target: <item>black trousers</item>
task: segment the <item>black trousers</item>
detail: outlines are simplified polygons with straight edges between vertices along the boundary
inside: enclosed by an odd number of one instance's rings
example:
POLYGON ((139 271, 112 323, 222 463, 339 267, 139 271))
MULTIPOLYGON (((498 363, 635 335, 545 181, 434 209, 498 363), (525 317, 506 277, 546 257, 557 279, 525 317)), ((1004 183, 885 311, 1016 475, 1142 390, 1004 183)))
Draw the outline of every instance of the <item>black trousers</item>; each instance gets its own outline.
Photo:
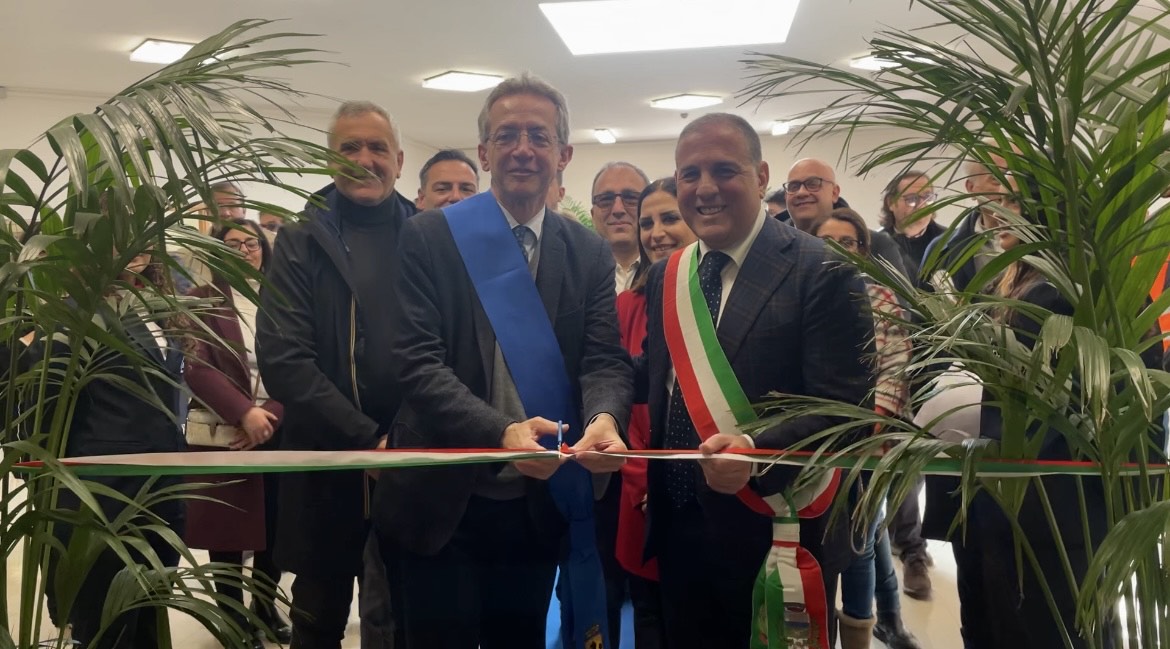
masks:
POLYGON ((926 548, 926 543, 923 537, 921 509, 919 501, 925 484, 924 479, 920 478, 897 509, 889 519, 889 531, 892 545, 896 548, 897 555, 904 562, 914 558, 925 558, 926 548))
POLYGON ((390 574, 399 594, 395 603, 400 604, 406 649, 544 649, 548 608, 554 585, 558 548, 555 540, 543 539, 535 530, 526 498, 498 501, 472 496, 466 512, 451 540, 435 556, 424 556, 382 543, 390 574))
POLYGON ((633 607, 634 645, 636 649, 663 649, 667 646, 665 621, 663 615, 663 597, 660 583, 629 574, 629 589, 633 607))
POLYGON ((293 605, 290 615, 293 631, 290 649, 340 649, 348 623, 356 575, 332 574, 307 574, 296 574, 291 589, 293 605))
MULTIPOLYGON (((79 589, 68 616, 73 638, 84 649, 152 649, 159 646, 157 639, 160 628, 169 623, 167 609, 163 607, 138 608, 126 611, 114 618, 99 640, 102 613, 110 586, 116 575, 125 568, 125 563, 113 551, 105 550, 99 555, 79 589)), ((154 511, 178 537, 182 538, 185 528, 185 510, 182 502, 173 501, 157 506, 154 511)), ((179 552, 167 541, 152 533, 146 533, 145 537, 153 551, 165 567, 178 566, 179 552)), ((124 494, 136 494, 148 480, 139 476, 95 479, 124 494)), ((55 610, 60 604, 54 585, 58 560, 55 553, 50 560, 47 594, 50 608, 55 610)), ((122 511, 124 504, 99 495, 96 500, 111 520, 122 511)), ((64 491, 59 495, 58 506, 63 509, 77 509, 81 504, 72 492, 64 491)), ((68 545, 72 532, 71 526, 58 523, 53 531, 61 543, 68 545)), ((154 491, 177 484, 176 478, 162 478, 155 484, 154 491)), ((65 616, 60 610, 50 613, 56 625, 60 625, 65 616)), ((146 564, 145 559, 132 549, 130 554, 137 563, 146 564)))
MULTIPOLYGON (((167 624, 167 609, 162 607, 131 609, 117 616, 98 641, 93 642, 101 627, 101 616, 108 589, 113 579, 126 566, 112 551, 106 551, 98 559, 81 587, 71 612, 72 636, 84 649, 150 649, 159 646, 157 639, 160 625, 167 624)), ((173 548, 152 542, 155 551, 168 567, 178 565, 178 553, 173 548)))
MULTIPOLYGON (((986 495, 978 495, 971 504, 965 536, 959 531, 952 540, 952 548, 957 565, 962 639, 965 649, 1006 649, 1061 648, 1065 646, 1057 621, 1045 597, 1036 571, 1025 557, 1023 565, 1017 564, 1010 525, 993 501, 986 495)), ((1030 538, 1045 582, 1049 585, 1064 625, 1072 637, 1074 649, 1088 646, 1074 631, 1076 602, 1067 584, 1065 572, 1050 536, 1038 534, 1030 538)), ((1087 572, 1088 554, 1083 547, 1066 547, 1074 575, 1080 583, 1087 572)), ((1114 647, 1115 627, 1111 629, 1102 647, 1114 647)))
MULTIPOLYGON (((745 569, 734 573, 728 570, 728 558, 724 552, 713 551, 705 529, 709 525, 696 505, 670 515, 666 542, 659 558, 664 619, 667 643, 671 649, 745 649, 750 646, 752 620, 753 616, 752 593, 757 573, 745 569)), ((832 566, 822 565, 827 602, 835 602, 839 569, 832 566)), ((830 646, 834 646, 836 638, 834 607, 829 605, 830 646)), ((757 567, 762 564, 766 550, 766 545, 759 554, 757 567)))
POLYGON ((628 574, 621 566, 616 557, 616 546, 618 519, 621 502, 621 472, 616 472, 611 475, 606 491, 601 499, 595 503, 595 520, 597 549, 600 557, 605 584, 609 648, 616 649, 620 648, 621 628, 621 610, 628 593, 628 574))

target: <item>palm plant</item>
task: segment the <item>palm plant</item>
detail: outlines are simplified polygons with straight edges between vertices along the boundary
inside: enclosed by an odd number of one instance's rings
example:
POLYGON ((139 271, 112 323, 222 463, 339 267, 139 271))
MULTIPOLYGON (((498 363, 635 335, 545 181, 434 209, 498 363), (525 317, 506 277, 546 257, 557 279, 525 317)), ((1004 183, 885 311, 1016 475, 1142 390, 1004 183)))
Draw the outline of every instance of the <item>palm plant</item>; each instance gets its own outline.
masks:
MULTIPOLYGON (((1158 318, 1170 305, 1170 293, 1152 301, 1149 294, 1170 251, 1170 212, 1150 207, 1170 183, 1166 122, 1170 85, 1170 31, 1164 26, 1170 3, 1129 0, 917 0, 939 18, 939 24, 914 31, 884 30, 870 42, 874 55, 890 65, 876 74, 857 72, 781 56, 754 54, 744 63, 753 73, 744 97, 762 101, 799 94, 817 94, 823 107, 798 117, 802 144, 830 133, 847 133, 844 156, 863 174, 888 166, 928 168, 938 183, 953 180, 964 158, 986 162, 1006 189, 1010 176, 1021 180, 1016 196, 1035 217, 1026 221, 993 206, 1022 244, 990 261, 964 291, 929 292, 880 263, 853 260, 873 277, 895 289, 914 315, 905 325, 920 353, 906 371, 921 375, 915 405, 938 395, 934 378, 957 362, 980 380, 987 401, 1000 407, 1005 431, 999 443, 948 443, 928 435, 941 418, 918 426, 843 404, 783 396, 763 406, 773 409, 759 426, 811 412, 839 416, 841 423, 808 444, 871 456, 893 440, 901 444, 871 463, 873 485, 861 503, 862 519, 871 518, 885 490, 898 502, 929 463, 962 469, 959 494, 966 508, 979 492, 991 497, 1010 521, 1019 563, 1036 568, 1038 552, 1057 552, 1064 570, 1042 574, 1044 598, 1054 610, 1053 591, 1068 588, 1077 598, 1076 618, 1057 616, 1067 648, 1079 634, 1089 647, 1103 647, 1116 633, 1118 607, 1128 647, 1170 647, 1170 579, 1166 540, 1170 511, 1165 456, 1157 439, 1163 415, 1170 406, 1170 375, 1143 362, 1142 354, 1162 354, 1158 318), (1084 529, 1062 539, 1046 484, 1039 476, 999 477, 979 473, 984 457, 1031 461, 1039 457, 1043 438, 1060 438, 1076 459, 1091 463, 1069 479, 1078 495, 1084 529), (1012 264, 1022 260, 1040 272, 1073 307, 1067 316, 980 291, 1012 264), (1021 530, 1020 508, 1029 491, 1038 498, 1056 547, 1039 548, 1021 530), (1084 492, 1091 482, 1103 489, 1108 536, 1101 543, 1091 540, 1084 492), (1007 308, 1028 313, 1043 324, 1034 346, 994 315, 1007 308), (895 128, 900 135, 866 152, 848 149, 854 131, 895 128), (1089 546, 1092 564, 1078 576, 1069 564, 1069 543, 1089 546), (882 424, 881 433, 858 441, 851 436, 859 424, 882 424), (999 171, 991 156, 1003 157, 1007 171, 999 171)), ((936 254, 925 261, 925 276, 951 263, 936 254)), ((967 534, 964 508, 951 527, 955 534, 967 534)), ((975 198, 958 192, 931 210, 975 198)), ((986 240, 974 240, 957 263, 970 259, 986 240)))
MULTIPOLYGON (((186 251, 254 300, 248 280, 256 274, 233 250, 183 224, 185 219, 212 219, 194 206, 201 201, 214 206, 212 184, 224 181, 263 182, 305 198, 309 195, 281 179, 281 173, 324 173, 333 156, 322 146, 284 136, 279 128, 293 119, 285 107, 303 96, 269 71, 314 63, 312 50, 279 45, 303 35, 271 32, 269 21, 244 20, 194 46, 183 59, 122 90, 92 112, 65 117, 42 135, 44 155, 29 149, 0 149, 0 300, 6 306, 0 328, 3 416, 0 497, 0 544, 6 559, 23 550, 21 564, 0 563, 4 583, 20 583, 16 602, 0 590, 0 647, 28 649, 38 644, 49 579, 55 579, 56 609, 64 619, 99 551, 112 550, 127 566, 109 586, 102 620, 107 626, 118 613, 135 608, 180 610, 194 617, 223 642, 242 647, 249 636, 238 620, 258 622, 245 608, 215 592, 214 583, 233 583, 271 601, 276 586, 218 565, 199 565, 181 539, 150 511, 163 502, 192 497, 190 485, 156 490, 150 482, 139 494, 126 495, 78 478, 57 462, 65 450, 80 390, 94 381, 112 382, 165 410, 157 395, 111 371, 105 359, 111 351, 127 357, 140 375, 166 379, 122 334, 120 316, 132 309, 177 334, 210 335, 206 330, 186 330, 208 304, 173 296, 170 275, 188 272, 165 252, 186 251), (161 287, 125 279, 124 270, 138 255, 149 253, 165 270, 161 287), (165 568, 145 536, 158 535, 193 567, 165 568), (31 332, 55 341, 42 359, 20 360, 23 341, 31 332), (14 463, 27 457, 44 461, 47 469, 22 482, 13 477, 14 463), (98 495, 126 506, 109 518, 97 502, 98 495), (67 548, 53 536, 54 524, 73 528, 67 548), (57 507, 58 497, 68 491, 81 509, 57 507), (50 556, 59 563, 54 577, 46 573, 50 556)), ((285 214, 278 206, 248 202, 247 207, 285 214)), ((158 646, 172 646, 162 624, 158 646)))

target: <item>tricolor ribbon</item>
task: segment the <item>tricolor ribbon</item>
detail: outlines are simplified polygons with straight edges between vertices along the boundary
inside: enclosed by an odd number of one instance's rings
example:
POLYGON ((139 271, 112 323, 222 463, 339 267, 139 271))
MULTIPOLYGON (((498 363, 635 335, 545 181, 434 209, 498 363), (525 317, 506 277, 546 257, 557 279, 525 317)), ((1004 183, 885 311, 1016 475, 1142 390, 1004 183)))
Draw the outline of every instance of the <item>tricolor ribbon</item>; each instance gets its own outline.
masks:
MULTIPOLYGON (((573 455, 553 450, 539 451, 512 451, 497 449, 423 449, 401 450, 380 450, 328 451, 209 451, 131 454, 63 458, 58 462, 80 476, 208 475, 350 470, 488 463, 553 458, 569 458, 573 455)), ((872 470, 878 469, 882 456, 847 453, 822 454, 809 451, 778 451, 770 449, 736 449, 720 454, 721 458, 758 464, 767 471, 767 465, 872 470)), ((1101 476, 1103 468, 1096 462, 986 459, 976 462, 975 475, 982 477, 1017 478, 1053 475, 1101 476)), ((617 457, 656 460, 698 460, 709 457, 696 450, 632 450, 602 454, 617 457)), ((947 456, 926 461, 921 474, 960 476, 964 474, 964 460, 947 456)), ((1142 466, 1129 462, 1116 470, 1119 476, 1170 475, 1170 466, 1163 464, 1142 466)), ((16 463, 14 470, 35 474, 45 468, 42 461, 16 463)))

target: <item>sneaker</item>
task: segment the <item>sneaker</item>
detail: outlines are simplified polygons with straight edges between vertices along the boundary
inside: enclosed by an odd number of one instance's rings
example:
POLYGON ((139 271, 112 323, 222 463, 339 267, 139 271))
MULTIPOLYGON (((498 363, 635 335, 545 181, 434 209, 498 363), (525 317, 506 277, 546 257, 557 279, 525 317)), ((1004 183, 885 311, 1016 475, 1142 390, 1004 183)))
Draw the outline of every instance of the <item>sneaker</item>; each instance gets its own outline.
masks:
POLYGON ((932 593, 932 584, 928 572, 927 562, 921 557, 912 557, 904 564, 902 585, 904 594, 916 600, 930 600, 932 593))
POLYGON ((890 649, 922 649, 915 636, 905 629, 900 616, 889 620, 879 620, 872 630, 874 638, 884 643, 890 649))

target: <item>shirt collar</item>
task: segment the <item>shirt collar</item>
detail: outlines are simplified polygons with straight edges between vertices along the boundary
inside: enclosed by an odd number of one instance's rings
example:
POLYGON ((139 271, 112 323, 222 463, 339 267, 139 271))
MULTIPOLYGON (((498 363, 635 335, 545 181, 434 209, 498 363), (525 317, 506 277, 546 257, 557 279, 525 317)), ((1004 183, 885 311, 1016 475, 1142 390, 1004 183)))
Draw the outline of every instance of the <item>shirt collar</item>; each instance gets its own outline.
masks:
MULTIPOLYGON (((752 245, 762 229, 767 217, 765 209, 761 208, 750 232, 742 241, 735 245, 725 249, 720 249, 720 251, 728 255, 737 267, 742 267, 744 261, 752 245)), ((713 249, 700 239, 699 243, 700 257, 700 262, 707 253, 713 249)))
MULTIPOLYGON (((534 232, 536 240, 540 242, 546 209, 543 205, 533 218, 532 218, 524 225, 534 232)), ((506 218, 510 229, 513 229, 520 224, 503 204, 497 201, 506 218)))
POLYGON ((637 269, 640 265, 640 257, 634 259, 629 265, 624 267, 619 263, 616 264, 617 268, 624 272, 631 272, 637 269))

